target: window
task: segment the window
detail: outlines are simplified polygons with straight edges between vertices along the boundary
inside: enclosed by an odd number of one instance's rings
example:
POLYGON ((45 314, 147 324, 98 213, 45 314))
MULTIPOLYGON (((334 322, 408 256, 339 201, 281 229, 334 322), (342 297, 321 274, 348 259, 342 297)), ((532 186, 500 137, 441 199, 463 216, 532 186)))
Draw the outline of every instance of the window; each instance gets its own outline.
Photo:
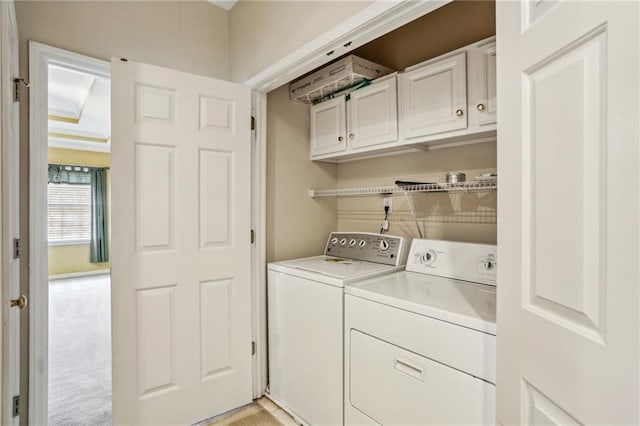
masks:
POLYGON ((89 242, 91 238, 91 185, 85 184, 54 184, 50 183, 48 186, 48 239, 49 243, 58 243, 89 242))

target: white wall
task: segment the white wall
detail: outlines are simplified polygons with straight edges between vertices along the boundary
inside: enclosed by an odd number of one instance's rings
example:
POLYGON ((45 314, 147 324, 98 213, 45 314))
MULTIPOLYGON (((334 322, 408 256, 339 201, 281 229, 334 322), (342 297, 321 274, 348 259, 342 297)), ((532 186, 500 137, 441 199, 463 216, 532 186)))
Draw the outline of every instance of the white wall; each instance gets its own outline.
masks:
POLYGON ((243 82, 335 26, 372 3, 372 1, 266 1, 240 0, 230 12, 230 45, 231 77, 233 81, 243 82))

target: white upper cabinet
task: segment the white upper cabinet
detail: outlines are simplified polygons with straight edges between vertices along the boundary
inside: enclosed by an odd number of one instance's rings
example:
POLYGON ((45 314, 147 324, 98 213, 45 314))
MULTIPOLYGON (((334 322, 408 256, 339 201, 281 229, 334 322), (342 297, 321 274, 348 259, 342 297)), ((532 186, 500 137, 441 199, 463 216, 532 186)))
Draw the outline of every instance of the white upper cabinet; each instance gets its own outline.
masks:
POLYGON ((466 59, 466 52, 462 51, 456 54, 423 63, 410 68, 400 75, 402 121, 405 138, 413 138, 467 128, 466 59))
POLYGON ((337 162, 363 158, 381 154, 406 152, 438 144, 486 142, 495 139, 497 126, 496 77, 496 48, 495 37, 491 37, 408 68, 404 72, 396 73, 378 79, 369 86, 351 92, 349 100, 343 96, 315 105, 311 109, 311 159, 337 162))
POLYGON ((347 122, 349 145, 352 150, 359 150, 374 146, 378 146, 392 142, 396 142, 398 138, 398 126, 396 76, 379 80, 374 84, 351 93, 350 99, 347 103, 347 122))
POLYGON ((468 74, 469 82, 469 101, 470 117, 476 116, 478 125, 482 126, 489 124, 496 123, 497 108, 496 95, 496 46, 495 39, 493 38, 483 43, 478 44, 470 53, 474 58, 469 64, 468 74), (475 113, 471 111, 475 109, 475 113))
POLYGON ((396 74, 380 78, 370 85, 355 91, 347 96, 341 96, 312 106, 310 115, 311 127, 311 159, 328 159, 385 148, 395 145, 398 139, 397 87, 396 74))
POLYGON ((346 121, 345 96, 341 96, 315 105, 311 107, 310 123, 311 131, 311 158, 327 154, 342 152, 346 150, 346 121))

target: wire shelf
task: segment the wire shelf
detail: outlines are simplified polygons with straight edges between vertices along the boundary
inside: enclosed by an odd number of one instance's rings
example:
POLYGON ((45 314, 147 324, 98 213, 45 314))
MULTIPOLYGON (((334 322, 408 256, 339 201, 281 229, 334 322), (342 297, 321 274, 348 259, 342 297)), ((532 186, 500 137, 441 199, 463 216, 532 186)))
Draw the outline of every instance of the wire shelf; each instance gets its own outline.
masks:
POLYGON ((484 181, 474 181, 455 183, 428 183, 408 185, 401 185, 378 186, 354 188, 329 189, 321 190, 309 189, 309 196, 313 198, 318 197, 350 197, 376 195, 386 195, 416 193, 447 192, 472 192, 491 191, 497 189, 497 180, 486 180, 484 181))

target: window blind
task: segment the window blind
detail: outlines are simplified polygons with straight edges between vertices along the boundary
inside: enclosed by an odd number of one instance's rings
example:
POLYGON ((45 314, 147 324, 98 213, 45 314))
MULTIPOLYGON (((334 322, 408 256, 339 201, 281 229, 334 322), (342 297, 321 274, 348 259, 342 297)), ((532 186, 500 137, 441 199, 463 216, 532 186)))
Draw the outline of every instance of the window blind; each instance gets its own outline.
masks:
POLYGON ((50 184, 48 186, 48 238, 49 242, 61 242, 84 241, 88 242, 91 238, 91 185, 85 184, 50 184))

